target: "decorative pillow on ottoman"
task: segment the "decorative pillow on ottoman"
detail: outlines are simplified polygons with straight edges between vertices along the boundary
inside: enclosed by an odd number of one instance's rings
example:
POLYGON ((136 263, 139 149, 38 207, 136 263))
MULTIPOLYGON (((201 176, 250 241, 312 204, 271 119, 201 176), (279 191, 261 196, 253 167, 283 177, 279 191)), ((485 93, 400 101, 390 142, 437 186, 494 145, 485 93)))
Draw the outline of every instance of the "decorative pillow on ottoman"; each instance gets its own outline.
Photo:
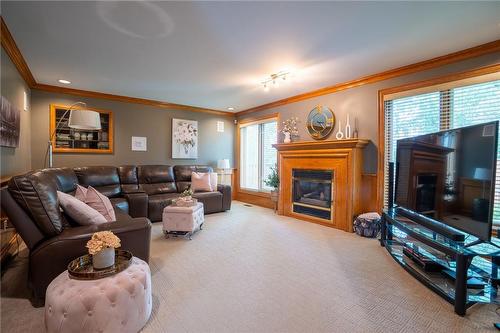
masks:
POLYGON ((57 192, 58 200, 65 213, 69 215, 75 222, 81 225, 87 225, 100 224, 108 222, 104 216, 94 209, 83 202, 76 198, 71 195, 58 191, 57 192))

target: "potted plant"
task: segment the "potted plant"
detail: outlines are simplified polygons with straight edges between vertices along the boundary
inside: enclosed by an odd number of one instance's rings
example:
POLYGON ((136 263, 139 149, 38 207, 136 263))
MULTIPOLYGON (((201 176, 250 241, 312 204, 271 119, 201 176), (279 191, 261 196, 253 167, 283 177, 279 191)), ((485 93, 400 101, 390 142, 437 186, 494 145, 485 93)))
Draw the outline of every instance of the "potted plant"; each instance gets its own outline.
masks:
POLYGON ((271 172, 268 176, 264 181, 267 187, 268 186, 273 188, 275 190, 271 190, 271 199, 274 203, 278 201, 279 189, 279 178, 277 166, 276 164, 274 167, 271 167, 271 172))
POLYGON ((100 231, 102 232, 97 232, 92 235, 91 239, 87 242, 86 246, 88 249, 90 255, 92 255, 92 264, 95 269, 104 269, 113 266, 115 262, 115 249, 120 247, 120 239, 110 231, 100 231))

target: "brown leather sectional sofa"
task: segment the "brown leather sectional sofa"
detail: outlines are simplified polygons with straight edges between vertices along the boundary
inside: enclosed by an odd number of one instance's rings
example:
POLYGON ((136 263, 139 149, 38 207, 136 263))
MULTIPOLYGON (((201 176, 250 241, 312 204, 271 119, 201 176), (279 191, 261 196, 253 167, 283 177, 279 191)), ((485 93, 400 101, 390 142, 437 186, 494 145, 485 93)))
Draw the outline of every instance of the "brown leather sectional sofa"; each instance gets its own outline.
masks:
MULTIPOLYGON (((66 269, 70 261, 86 253, 85 245, 95 231, 111 230, 121 239, 122 249, 129 250, 136 256, 144 260, 149 261, 151 221, 161 221, 163 208, 171 203, 172 199, 179 197, 181 192, 189 187, 192 171, 204 172, 213 171, 209 166, 194 166, 143 165, 139 166, 97 166, 72 168, 57 168, 38 170, 19 176, 13 177, 6 188, 0 190, 2 208, 8 216, 30 251, 29 270, 29 285, 33 292, 33 305, 43 304, 46 288, 55 277, 66 269), (79 226, 60 210, 56 191, 74 194, 77 185, 92 186, 102 193, 109 197, 115 208, 116 221, 94 226, 79 226)), ((195 193, 194 197, 204 203, 206 213, 222 212, 231 208, 231 186, 219 185, 217 192, 195 193)))

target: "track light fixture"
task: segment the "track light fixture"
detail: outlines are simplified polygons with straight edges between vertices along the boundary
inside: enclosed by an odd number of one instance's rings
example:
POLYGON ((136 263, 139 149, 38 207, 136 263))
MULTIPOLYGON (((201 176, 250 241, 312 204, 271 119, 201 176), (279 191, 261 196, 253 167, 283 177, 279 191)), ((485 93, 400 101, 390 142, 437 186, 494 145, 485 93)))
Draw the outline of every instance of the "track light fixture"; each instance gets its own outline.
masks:
POLYGON ((292 75, 290 71, 280 71, 280 72, 272 74, 260 83, 263 85, 264 91, 268 92, 271 86, 277 88, 279 87, 279 83, 282 79, 282 81, 286 81, 288 76, 292 75))

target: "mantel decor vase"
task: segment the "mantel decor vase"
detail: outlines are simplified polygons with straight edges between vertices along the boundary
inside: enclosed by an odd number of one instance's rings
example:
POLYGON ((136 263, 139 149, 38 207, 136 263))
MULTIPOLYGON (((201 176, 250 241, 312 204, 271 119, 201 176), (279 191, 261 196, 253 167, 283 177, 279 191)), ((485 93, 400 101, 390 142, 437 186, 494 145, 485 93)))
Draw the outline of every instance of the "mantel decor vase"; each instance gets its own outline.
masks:
POLYGON ((289 132, 286 132, 284 133, 285 137, 283 142, 286 143, 290 143, 291 141, 291 136, 289 132))
POLYGON ((115 249, 113 248, 107 247, 96 253, 96 254, 92 255, 92 264, 95 269, 103 269, 108 268, 114 265, 115 261, 115 249))

